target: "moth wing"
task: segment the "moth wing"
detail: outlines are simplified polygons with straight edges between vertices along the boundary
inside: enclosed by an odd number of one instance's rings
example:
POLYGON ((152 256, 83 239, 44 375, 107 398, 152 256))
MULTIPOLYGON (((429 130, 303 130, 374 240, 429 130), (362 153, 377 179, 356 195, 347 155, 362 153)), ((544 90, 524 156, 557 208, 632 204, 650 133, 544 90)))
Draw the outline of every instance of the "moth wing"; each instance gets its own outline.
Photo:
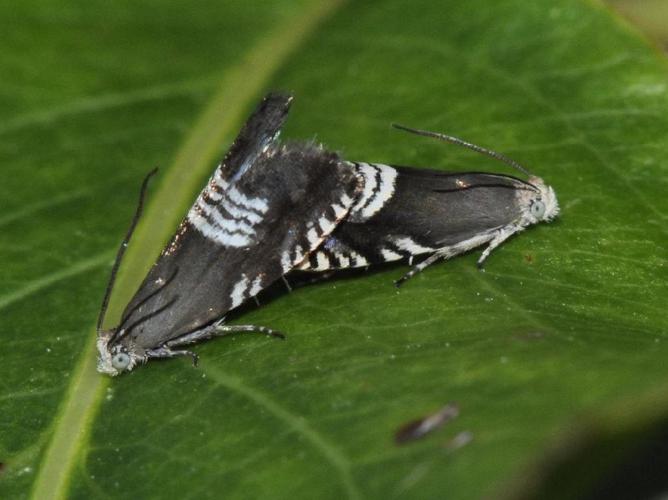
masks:
POLYGON ((242 176, 247 168, 254 164, 269 147, 276 142, 288 114, 293 97, 287 94, 275 93, 269 93, 264 98, 246 122, 223 159, 216 172, 219 178, 229 182, 242 176))
MULTIPOLYGON (((370 168, 379 171, 394 169, 394 192, 370 217, 359 216, 363 209, 373 204, 373 192, 369 194, 371 202, 363 203, 362 198, 355 206, 346 220, 339 225, 326 243, 301 264, 299 270, 312 271, 323 271, 381 263, 431 252, 447 246, 455 245, 508 224, 519 217, 520 211, 517 201, 517 189, 528 189, 525 182, 512 176, 475 172, 448 172, 408 167, 392 167, 370 164, 355 164, 364 172, 370 168)), ((367 179, 366 185, 374 184, 372 180, 367 179)))
POLYGON ((396 196, 387 204, 385 213, 381 215, 381 224, 388 224, 388 217, 401 228, 411 228, 415 236, 426 235, 425 244, 439 247, 451 245, 473 237, 486 231, 509 224, 519 216, 521 211, 517 201, 517 191, 527 189, 527 183, 512 176, 478 172, 450 172, 402 167, 396 167, 399 173, 396 196))

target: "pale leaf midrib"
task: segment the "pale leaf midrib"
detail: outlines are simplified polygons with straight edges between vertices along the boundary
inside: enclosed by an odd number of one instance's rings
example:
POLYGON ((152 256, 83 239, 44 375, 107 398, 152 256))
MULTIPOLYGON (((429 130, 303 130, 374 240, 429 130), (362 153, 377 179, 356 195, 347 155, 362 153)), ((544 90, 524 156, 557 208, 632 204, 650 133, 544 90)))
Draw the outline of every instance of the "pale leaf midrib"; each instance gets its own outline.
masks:
MULTIPOLYGON (((314 30, 342 4, 344 0, 332 0, 325 2, 316 2, 294 19, 263 39, 249 50, 242 63, 228 71, 182 145, 152 198, 142 222, 138 228, 118 278, 110 310, 110 317, 117 315, 138 284, 137 276, 143 277, 165 240, 169 237, 196 189, 201 177, 211 169, 222 140, 232 137, 246 110, 277 70, 314 30)), ((85 446, 89 439, 93 421, 110 380, 95 373, 95 334, 93 330, 74 370, 68 391, 53 425, 53 435, 38 470, 31 497, 40 500, 66 498, 71 474, 78 460, 82 459, 85 446)))

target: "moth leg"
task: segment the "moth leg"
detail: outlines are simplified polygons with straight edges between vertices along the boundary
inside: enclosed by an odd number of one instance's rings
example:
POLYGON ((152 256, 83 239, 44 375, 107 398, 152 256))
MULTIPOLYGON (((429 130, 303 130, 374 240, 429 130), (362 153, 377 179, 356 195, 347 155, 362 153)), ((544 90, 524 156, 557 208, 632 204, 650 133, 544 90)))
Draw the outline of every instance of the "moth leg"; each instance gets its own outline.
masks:
POLYGON ((284 339, 285 335, 281 333, 262 326, 250 325, 230 325, 216 324, 206 328, 195 331, 172 340, 166 343, 166 347, 175 347, 195 343, 216 337, 228 335, 234 333, 260 333, 279 338, 284 339))
POLYGON ((282 339, 285 339, 285 335, 282 333, 263 326, 251 325, 217 325, 215 328, 214 336, 222 336, 234 333, 261 333, 270 336, 282 339))
POLYGON ((161 347, 147 351, 145 355, 147 359, 163 359, 172 358, 180 356, 190 356, 192 359, 193 366, 197 366, 198 360, 199 358, 197 354, 191 351, 185 350, 173 350, 167 345, 161 347))
POLYGON ((292 288, 284 274, 281 278, 283 282, 287 289, 288 293, 290 293, 292 292, 292 288))
POLYGON ((504 228, 500 229, 482 253, 480 257, 477 262, 478 268, 482 268, 484 261, 488 258, 492 251, 500 245, 511 236, 519 230, 521 230, 514 227, 509 228, 504 228))
POLYGON ((446 257, 441 253, 437 252, 434 253, 426 259, 417 264, 408 272, 402 277, 394 282, 395 286, 399 287, 406 281, 425 269, 425 268, 434 263, 440 259, 446 257))

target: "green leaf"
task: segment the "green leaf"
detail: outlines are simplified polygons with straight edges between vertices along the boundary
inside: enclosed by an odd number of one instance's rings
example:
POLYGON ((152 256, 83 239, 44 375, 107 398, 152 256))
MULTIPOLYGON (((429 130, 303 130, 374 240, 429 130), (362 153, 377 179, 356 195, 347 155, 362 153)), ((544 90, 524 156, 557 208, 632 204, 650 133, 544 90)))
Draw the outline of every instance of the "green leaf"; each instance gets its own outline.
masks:
POLYGON ((668 459, 668 411, 667 388, 665 383, 647 393, 621 399, 603 409, 579 418, 561 431, 527 467, 510 480, 497 497, 502 499, 523 500, 544 500, 568 498, 659 498, 665 493, 668 483, 665 472, 668 459))
POLYGON ((668 5, 661 0, 647 0, 641 3, 630 0, 606 0, 609 4, 626 17, 627 17, 657 44, 664 49, 668 49, 668 5))
POLYGON ((0 7, 5 45, 0 62, 0 162, 4 176, 0 185, 0 328, 3 352, 0 373, 0 498, 178 497, 283 498, 475 498, 492 494, 532 463, 576 419, 666 383, 667 211, 668 98, 665 63, 641 38, 599 6, 574 0, 322 2, 310 1, 203 2, 195 6, 156 2, 16 3, 0 7), (141 178, 154 164, 165 166, 150 193, 150 204, 125 260, 108 319, 112 324, 247 114, 265 90, 288 89, 297 96, 285 137, 317 140, 351 159, 449 169, 507 171, 505 167, 456 148, 390 130, 391 121, 451 133, 511 155, 547 180, 557 191, 564 214, 557 223, 533 228, 497 249, 480 273, 473 254, 433 266, 397 291, 391 283, 407 269, 401 266, 300 288, 237 317, 236 322, 266 325, 288 333, 286 343, 251 335, 220 339, 196 347, 202 361, 196 370, 185 360, 152 363, 116 380, 96 375, 93 328, 114 251, 132 215, 141 178), (451 400, 459 403, 460 417, 419 442, 397 447, 392 436, 402 424, 437 410, 451 400), (452 446, 464 434, 474 437, 466 446, 452 446))

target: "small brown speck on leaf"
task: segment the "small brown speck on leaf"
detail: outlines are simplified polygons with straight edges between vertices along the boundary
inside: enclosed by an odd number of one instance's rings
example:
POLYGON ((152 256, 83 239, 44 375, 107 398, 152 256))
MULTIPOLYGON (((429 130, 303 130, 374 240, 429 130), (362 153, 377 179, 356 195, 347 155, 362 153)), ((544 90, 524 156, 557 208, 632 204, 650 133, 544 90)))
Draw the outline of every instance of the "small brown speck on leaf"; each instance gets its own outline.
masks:
POLYGON ((423 438, 428 434, 436 430, 459 415, 459 408, 454 402, 446 405, 436 412, 421 418, 409 422, 401 426, 395 433, 395 443, 400 444, 405 444, 423 438))

